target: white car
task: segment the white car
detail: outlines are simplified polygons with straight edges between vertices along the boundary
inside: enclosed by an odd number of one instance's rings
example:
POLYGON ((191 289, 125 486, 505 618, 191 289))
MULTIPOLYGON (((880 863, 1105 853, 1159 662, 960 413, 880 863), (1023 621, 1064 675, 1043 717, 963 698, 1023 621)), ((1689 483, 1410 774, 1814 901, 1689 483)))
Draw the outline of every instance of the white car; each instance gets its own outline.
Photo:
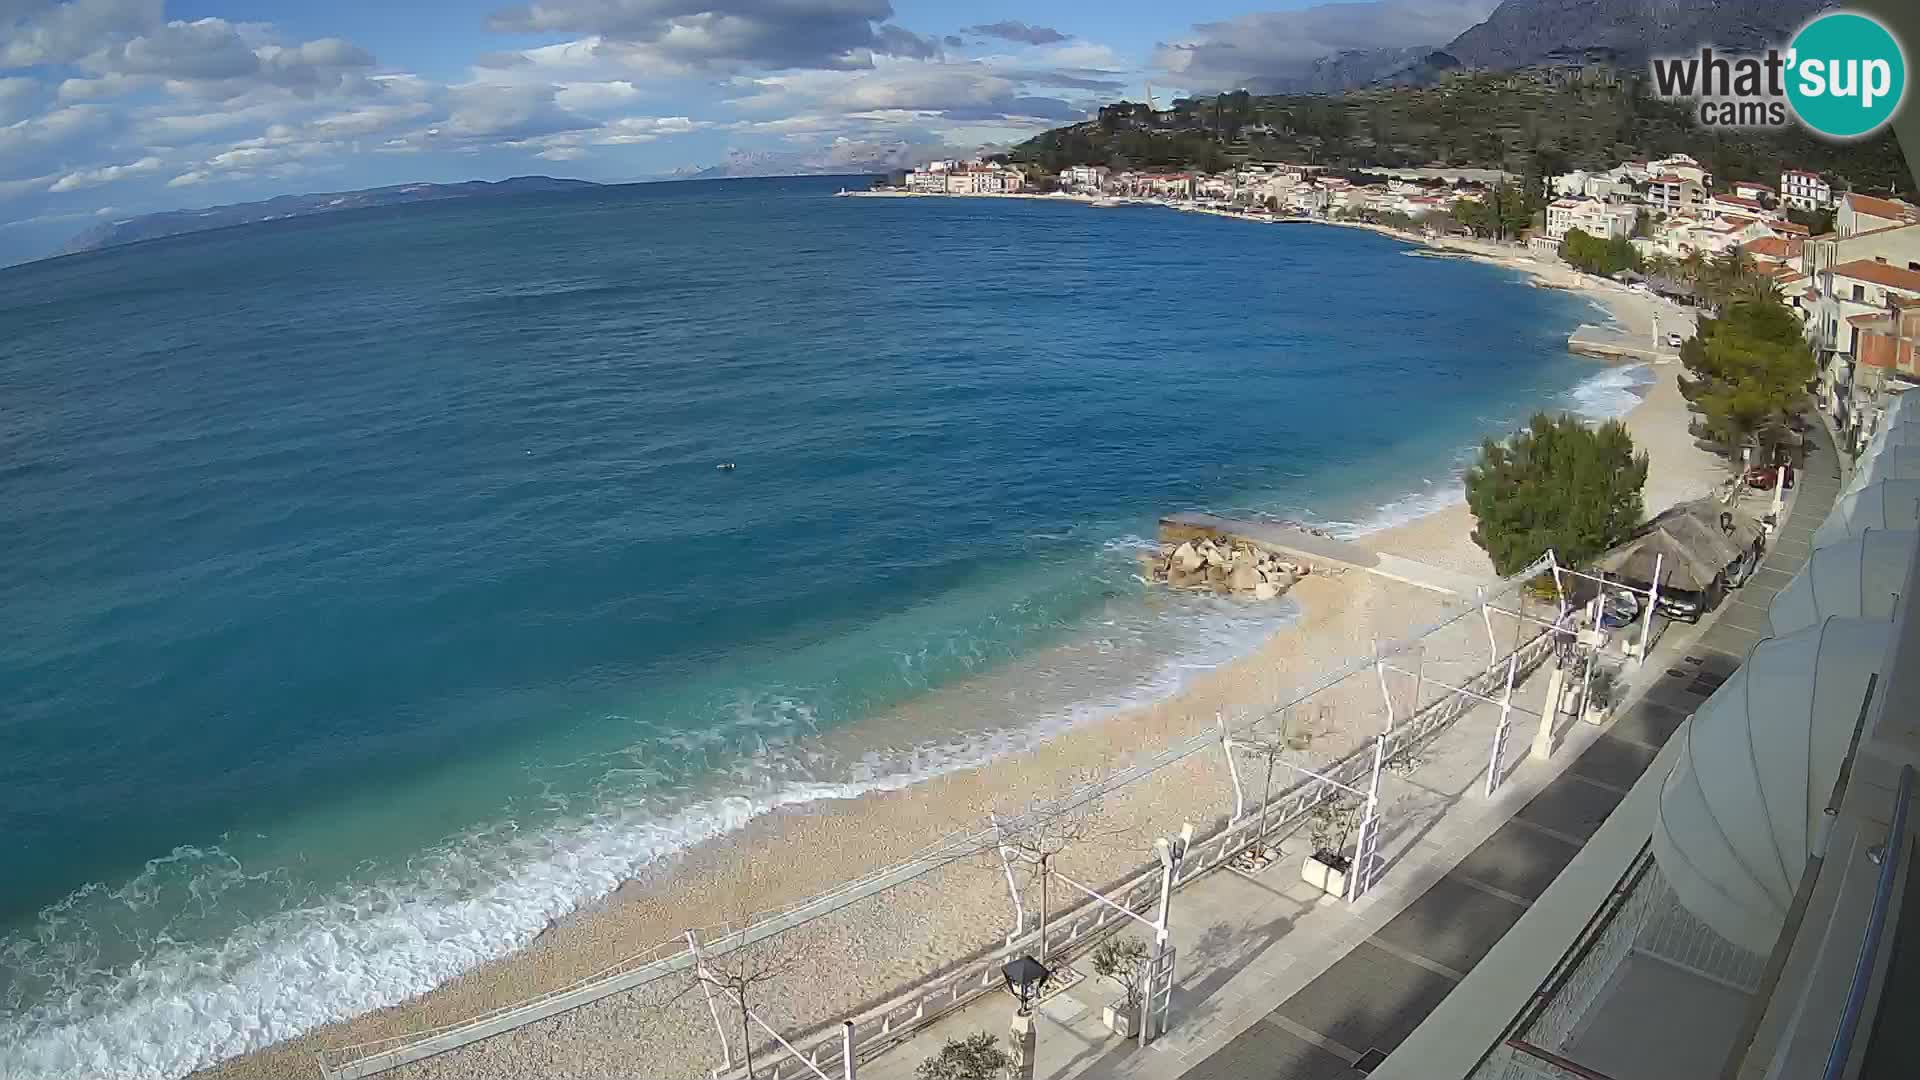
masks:
POLYGON ((1678 348, 1682 346, 1684 340, 1681 334, 1675 333, 1670 333, 1666 335, 1665 342, 1667 346, 1674 348, 1678 348))

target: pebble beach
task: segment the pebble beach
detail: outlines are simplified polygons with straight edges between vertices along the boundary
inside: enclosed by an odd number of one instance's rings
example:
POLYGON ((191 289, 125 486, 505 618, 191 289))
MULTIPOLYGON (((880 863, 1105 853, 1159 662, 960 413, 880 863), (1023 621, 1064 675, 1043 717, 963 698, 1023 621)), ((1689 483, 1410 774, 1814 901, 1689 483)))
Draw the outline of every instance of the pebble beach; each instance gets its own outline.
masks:
MULTIPOLYGON (((1300 616, 1245 657, 1190 676, 1174 697, 1101 716, 993 763, 854 798, 824 799, 758 816, 736 831, 681 852, 587 908, 554 922, 532 945, 404 1004, 331 1025, 195 1074, 220 1078, 313 1075, 313 1053, 446 1025, 568 984, 681 935, 689 926, 710 926, 783 907, 904 859, 956 832, 978 828, 991 813, 1016 814, 1035 800, 1138 760, 1227 718, 1239 724, 1268 713, 1318 676, 1459 608, 1457 598, 1350 572, 1309 574, 1286 594, 1300 616)), ((791 971, 757 989, 757 1012, 788 1030, 805 1030, 879 1001, 902 987, 991 948, 1012 926, 1007 886, 997 859, 984 852, 815 922, 781 941, 791 971)), ((720 1064, 711 1021, 697 989, 680 984, 657 993, 623 994, 394 1071, 393 1077, 693 1077, 720 1064)), ((1084 838, 1061 856, 1060 869, 1088 881, 1117 881, 1151 859, 1151 841, 1191 821, 1203 834, 1231 810, 1231 786, 1217 754, 1198 754, 1104 798, 1084 838)), ((1653 380, 1624 421, 1653 462, 1644 499, 1648 513, 1706 493, 1725 475, 1724 463, 1693 446, 1674 362, 1651 365, 1653 380)), ((1473 519, 1462 501, 1360 540, 1371 548, 1489 579, 1493 568, 1470 539, 1473 519)), ((1305 737, 1311 760, 1329 761, 1363 743, 1380 707, 1377 684, 1356 679, 1291 715, 1289 731, 1305 737)), ((1657 301, 1503 248, 1448 245, 1599 300, 1625 332, 1650 334, 1657 301)), ((820 736, 854 745, 877 737, 858 726, 820 736)), ((1676 312, 1660 315, 1662 331, 1684 325, 1676 312)), ((910 714, 872 720, 911 729, 910 714)))

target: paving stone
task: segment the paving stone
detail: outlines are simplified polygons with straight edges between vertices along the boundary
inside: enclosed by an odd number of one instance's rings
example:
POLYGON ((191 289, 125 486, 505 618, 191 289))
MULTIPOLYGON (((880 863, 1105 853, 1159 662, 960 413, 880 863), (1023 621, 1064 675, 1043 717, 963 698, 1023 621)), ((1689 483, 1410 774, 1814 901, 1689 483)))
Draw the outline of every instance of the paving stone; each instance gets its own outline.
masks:
POLYGON ((1557 778, 1521 810, 1517 816, 1559 833, 1589 839, 1623 798, 1621 794, 1594 786, 1563 775, 1557 778))
POLYGON ((1398 957, 1370 943, 1364 941, 1274 1012, 1359 1052, 1375 1047, 1390 1051, 1399 1045, 1451 991, 1455 983, 1446 977, 1398 957))
POLYGON ((1636 745, 1610 735, 1601 735, 1570 767, 1575 773, 1624 789, 1630 789, 1650 765, 1658 751, 1645 746, 1636 745))
POLYGON ((1464 859, 1454 872, 1506 892, 1536 900, 1579 850, 1572 844, 1508 821, 1484 843, 1464 859))
POLYGON ((1450 874, 1445 876, 1373 936, 1395 947, 1463 973, 1471 969, 1524 913, 1524 907, 1479 890, 1450 874))
POLYGON ((1343 1080, 1353 1074, 1346 1060, 1262 1020, 1183 1074, 1185 1080, 1343 1080))

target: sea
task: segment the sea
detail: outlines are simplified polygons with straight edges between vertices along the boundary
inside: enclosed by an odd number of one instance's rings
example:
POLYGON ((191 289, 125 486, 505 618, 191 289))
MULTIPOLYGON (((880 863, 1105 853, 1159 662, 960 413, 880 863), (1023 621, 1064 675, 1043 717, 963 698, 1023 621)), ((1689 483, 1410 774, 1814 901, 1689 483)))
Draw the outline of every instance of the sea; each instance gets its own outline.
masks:
POLYGON ((1022 200, 834 198, 844 179, 633 185, 492 201, 453 201, 277 220, 0 270, 0 1078, 167 1078, 415 994, 511 949, 666 857, 779 807, 894 787, 985 762, 1119 706, 1163 697, 1297 619, 1298 607, 1149 592, 1133 559, 1165 512, 1197 509, 1308 522, 1355 536, 1460 500, 1459 473, 1477 445, 1545 407, 1607 417, 1630 408, 1647 374, 1570 357, 1566 334, 1602 316, 1580 297, 1360 230, 1022 200))

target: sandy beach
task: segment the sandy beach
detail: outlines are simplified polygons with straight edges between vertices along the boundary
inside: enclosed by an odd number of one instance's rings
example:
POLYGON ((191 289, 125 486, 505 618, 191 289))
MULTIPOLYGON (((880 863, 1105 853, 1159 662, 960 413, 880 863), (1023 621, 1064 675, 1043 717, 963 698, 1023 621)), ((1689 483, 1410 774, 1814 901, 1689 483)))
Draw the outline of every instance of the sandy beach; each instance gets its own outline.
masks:
MULTIPOLYGON (((1290 593, 1303 614, 1240 660, 1194 674, 1173 698, 1088 721, 1028 751, 895 790, 822 800, 761 815, 723 838, 686 850, 593 906, 556 923, 529 948, 479 968, 418 999, 313 1032, 196 1075, 224 1077, 313 1076, 312 1053, 443 1025, 559 987, 680 935, 688 926, 711 926, 786 905, 905 858, 955 831, 978 828, 991 812, 1018 813, 1038 794, 1053 794, 1214 726, 1216 714, 1242 720, 1265 713, 1317 676, 1459 606, 1458 599, 1354 573, 1310 575, 1290 593)), ((999 861, 983 853, 817 921, 781 941, 795 969, 756 990, 756 1011, 788 1030, 804 1030, 883 999, 904 985, 992 947, 1013 925, 999 861)), ((720 1063, 711 1021, 699 993, 683 983, 669 994, 619 995, 387 1074, 397 1077, 692 1077, 720 1063)), ((1088 835, 1060 856, 1059 869, 1097 883, 1117 880, 1151 859, 1151 841, 1190 820, 1203 833, 1231 810, 1231 787, 1219 754, 1197 754, 1103 799, 1088 835)), ((1644 502, 1648 513, 1705 493, 1726 473, 1723 463, 1693 446, 1676 380, 1679 365, 1653 365, 1654 382, 1625 422, 1653 462, 1644 502)), ((1461 503, 1365 538, 1373 548, 1490 579, 1493 568, 1470 538, 1472 515, 1461 503)), ((1382 709, 1378 684, 1367 678, 1342 685, 1295 713, 1292 731, 1311 736, 1303 759, 1327 762, 1358 746, 1382 709)), ((1445 245, 1600 299, 1628 332, 1651 334, 1654 300, 1501 247, 1445 245)), ((888 737, 862 726, 820 737, 852 747, 888 737)), ((871 722, 912 731, 911 709, 871 722)), ((1460 662, 1440 649, 1434 663, 1460 662)))

